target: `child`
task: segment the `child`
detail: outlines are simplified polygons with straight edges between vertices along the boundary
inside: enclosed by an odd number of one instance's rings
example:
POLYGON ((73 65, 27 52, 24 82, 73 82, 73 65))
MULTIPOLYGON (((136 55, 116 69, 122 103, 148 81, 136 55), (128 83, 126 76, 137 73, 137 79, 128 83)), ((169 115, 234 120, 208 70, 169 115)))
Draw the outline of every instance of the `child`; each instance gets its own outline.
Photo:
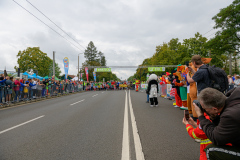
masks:
MULTIPOLYGON (((192 137, 194 139, 199 139, 201 140, 200 145, 200 160, 207 160, 206 153, 204 150, 207 146, 208 145, 212 143, 207 137, 201 128, 199 120, 197 120, 197 124, 190 116, 188 122, 184 116, 182 123, 186 125, 186 127, 187 131, 191 138, 192 137), (194 126, 195 128, 192 127, 194 126), (190 125, 191 124, 193 125, 190 125)), ((206 113, 204 113, 204 116, 208 119, 209 119, 209 115, 208 117, 206 113)))

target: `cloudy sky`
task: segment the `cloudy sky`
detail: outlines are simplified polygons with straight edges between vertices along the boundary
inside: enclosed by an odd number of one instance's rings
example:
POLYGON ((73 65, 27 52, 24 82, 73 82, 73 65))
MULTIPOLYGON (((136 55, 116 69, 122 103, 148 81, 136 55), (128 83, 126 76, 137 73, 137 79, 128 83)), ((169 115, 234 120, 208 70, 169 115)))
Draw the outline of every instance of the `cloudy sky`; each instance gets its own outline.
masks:
MULTIPOLYGON (((13 71, 15 66, 17 66, 17 60, 16 56, 19 50, 23 50, 29 47, 38 47, 52 59, 52 52, 56 50, 56 61, 59 65, 63 74, 63 58, 68 56, 70 63, 69 74, 77 74, 78 54, 83 53, 89 42, 93 41, 98 51, 103 52, 106 57, 108 66, 135 66, 140 65, 145 58, 149 58, 154 54, 156 46, 168 41, 173 38, 179 38, 181 42, 184 39, 194 37, 195 32, 199 32, 210 39, 216 31, 210 31, 214 25, 213 16, 217 14, 220 10, 233 2, 233 0, 137 0, 47 0, 15 0, 18 4, 11 0, 0 0, 0 51, 1 57, 0 70, 3 70, 6 66, 8 70, 13 71), (74 41, 70 38, 30 4, 35 6, 74 39, 74 41), (37 19, 38 18, 57 32, 55 32, 37 19), (18 5, 21 5, 35 16, 32 15, 18 5), (67 42, 60 34, 68 40, 67 42), (68 41, 71 41, 71 45, 68 41)), ((111 69, 119 78, 126 79, 135 73, 136 69, 119 69, 111 69)), ((85 60, 84 56, 80 54, 80 66, 85 60)))

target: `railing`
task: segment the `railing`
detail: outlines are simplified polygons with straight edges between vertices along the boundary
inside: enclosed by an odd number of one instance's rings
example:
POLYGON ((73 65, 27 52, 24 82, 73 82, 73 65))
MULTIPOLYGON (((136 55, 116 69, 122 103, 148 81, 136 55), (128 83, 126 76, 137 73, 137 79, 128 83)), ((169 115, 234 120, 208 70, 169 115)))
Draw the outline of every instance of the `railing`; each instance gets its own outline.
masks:
POLYGON ((13 88, 12 89, 4 85, 1 85, 0 88, 0 105, 3 106, 7 106, 13 104, 18 104, 24 102, 30 102, 37 101, 43 99, 59 96, 66 95, 77 92, 83 91, 83 89, 82 85, 78 84, 72 84, 74 83, 66 84, 68 83, 64 84, 52 84, 46 85, 44 88, 37 85, 35 90, 34 88, 36 87, 30 87, 26 83, 24 87, 18 86, 13 86, 13 88), (14 88, 17 87, 19 88, 19 90, 14 88))

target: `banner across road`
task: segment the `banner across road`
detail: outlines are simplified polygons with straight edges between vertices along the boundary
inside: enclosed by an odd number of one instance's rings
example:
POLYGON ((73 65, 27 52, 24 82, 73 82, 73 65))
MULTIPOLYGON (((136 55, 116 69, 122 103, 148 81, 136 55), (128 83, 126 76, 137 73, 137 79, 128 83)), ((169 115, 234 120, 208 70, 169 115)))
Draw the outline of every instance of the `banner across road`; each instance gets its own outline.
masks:
POLYGON ((94 68, 94 72, 111 72, 111 68, 94 68))

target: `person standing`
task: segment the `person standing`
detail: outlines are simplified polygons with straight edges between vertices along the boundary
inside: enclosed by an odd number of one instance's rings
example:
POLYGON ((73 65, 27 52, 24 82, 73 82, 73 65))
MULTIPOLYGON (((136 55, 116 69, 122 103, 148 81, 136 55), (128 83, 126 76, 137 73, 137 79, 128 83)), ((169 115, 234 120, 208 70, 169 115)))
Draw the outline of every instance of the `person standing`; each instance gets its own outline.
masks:
POLYGON ((188 83, 198 82, 197 83, 197 88, 198 94, 204 89, 211 85, 211 79, 210 79, 207 67, 202 61, 201 56, 197 55, 194 55, 191 60, 192 64, 195 68, 199 69, 196 71, 190 66, 188 66, 189 71, 193 74, 194 74, 193 77, 190 77, 189 72, 187 74, 187 79, 188 83))
POLYGON ((21 85, 19 80, 21 79, 18 77, 16 77, 16 80, 14 82, 15 85, 14 90, 16 95, 14 99, 14 101, 17 101, 18 99, 18 97, 20 93, 19 94, 19 89, 20 85, 21 85))
POLYGON ((155 105, 157 108, 158 104, 158 100, 157 98, 159 90, 158 89, 157 75, 155 74, 151 74, 149 78, 149 81, 147 90, 147 94, 149 94, 150 106, 151 107, 153 107, 155 105))
POLYGON ((9 76, 6 76, 7 81, 6 79, 5 84, 7 89, 6 92, 6 102, 9 102, 11 98, 12 90, 12 81, 11 81, 9 76))
POLYGON ((228 77, 229 89, 230 90, 234 88, 234 82, 231 75, 226 76, 228 77))
POLYGON ((237 75, 234 81, 234 87, 236 87, 240 86, 240 76, 238 75, 237 75))

